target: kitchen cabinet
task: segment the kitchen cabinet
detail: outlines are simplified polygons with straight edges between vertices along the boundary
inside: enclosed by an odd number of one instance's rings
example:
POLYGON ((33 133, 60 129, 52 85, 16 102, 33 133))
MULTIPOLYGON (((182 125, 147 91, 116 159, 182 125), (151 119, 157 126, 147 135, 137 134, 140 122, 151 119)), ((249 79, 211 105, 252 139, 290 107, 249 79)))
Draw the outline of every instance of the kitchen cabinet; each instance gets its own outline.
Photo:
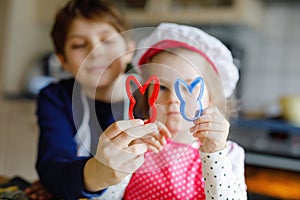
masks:
MULTIPOLYGON (((116 0, 112 0, 113 3, 123 11, 125 15, 133 25, 137 26, 152 25, 156 25, 161 22, 172 22, 188 24, 246 24, 252 26, 260 26, 262 21, 263 11, 263 4, 261 0, 192 0, 116 0)), ((38 12, 39 20, 44 24, 52 24, 54 16, 58 8, 65 4, 68 0, 53 0, 49 1, 45 0, 39 0, 38 12)))
POLYGON ((155 25, 163 21, 166 22, 172 22, 190 24, 210 24, 214 23, 221 24, 245 24, 253 26, 260 26, 262 21, 263 9, 263 5, 261 1, 257 0, 216 0, 212 1, 204 0, 166 0, 162 1, 158 0, 147 0, 141 1, 135 0, 124 0, 120 1, 117 1, 121 7, 123 7, 126 16, 133 25, 155 25))

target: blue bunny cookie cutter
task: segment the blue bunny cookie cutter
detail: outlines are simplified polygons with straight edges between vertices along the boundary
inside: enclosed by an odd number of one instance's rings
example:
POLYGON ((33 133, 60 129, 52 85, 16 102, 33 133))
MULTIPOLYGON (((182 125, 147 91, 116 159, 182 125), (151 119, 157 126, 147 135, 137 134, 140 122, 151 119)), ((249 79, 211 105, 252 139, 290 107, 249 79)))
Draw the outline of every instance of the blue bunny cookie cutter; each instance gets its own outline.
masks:
POLYGON ((174 84, 175 92, 177 96, 180 101, 180 112, 183 118, 188 121, 193 121, 199 118, 202 112, 202 106, 201 99, 203 95, 204 87, 204 81, 202 77, 197 77, 192 81, 190 85, 180 78, 176 79, 174 84), (199 83, 200 85, 200 91, 198 96, 196 100, 199 106, 199 110, 200 111, 196 112, 196 116, 192 118, 188 117, 185 112, 186 102, 183 98, 180 89, 180 85, 182 85, 191 93, 193 92, 195 88, 199 83))

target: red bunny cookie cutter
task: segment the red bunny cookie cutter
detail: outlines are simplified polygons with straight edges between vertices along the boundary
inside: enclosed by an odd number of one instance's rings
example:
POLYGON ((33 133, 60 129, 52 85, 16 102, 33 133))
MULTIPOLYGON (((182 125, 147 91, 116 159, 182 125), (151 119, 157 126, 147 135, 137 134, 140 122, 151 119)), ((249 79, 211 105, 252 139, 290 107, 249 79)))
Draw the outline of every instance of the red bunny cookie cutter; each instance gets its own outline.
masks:
POLYGON ((157 98, 159 92, 160 86, 159 78, 157 76, 153 75, 145 82, 143 86, 140 83, 136 78, 135 76, 131 75, 129 75, 126 80, 126 89, 127 95, 129 99, 130 103, 129 112, 129 118, 131 119, 135 119, 134 115, 133 114, 133 110, 136 103, 136 100, 133 95, 131 91, 130 82, 133 81, 137 86, 141 94, 144 95, 145 92, 150 83, 153 81, 154 83, 153 91, 151 95, 148 100, 150 108, 150 112, 149 114, 150 116, 145 123, 145 124, 155 122, 157 114, 157 112, 155 102, 157 98))

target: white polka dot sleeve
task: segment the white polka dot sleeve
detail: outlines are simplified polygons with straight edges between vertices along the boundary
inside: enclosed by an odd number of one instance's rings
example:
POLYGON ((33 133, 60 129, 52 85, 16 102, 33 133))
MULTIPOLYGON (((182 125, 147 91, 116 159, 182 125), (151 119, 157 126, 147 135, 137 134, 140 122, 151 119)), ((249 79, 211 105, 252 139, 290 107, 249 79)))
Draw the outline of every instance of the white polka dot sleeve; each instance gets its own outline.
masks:
POLYGON ((242 200, 247 199, 246 187, 244 175, 244 161, 245 155, 243 148, 237 145, 236 143, 228 141, 227 146, 224 150, 212 153, 205 153, 201 152, 202 168, 203 175, 205 182, 205 189, 206 199, 218 199, 242 200))

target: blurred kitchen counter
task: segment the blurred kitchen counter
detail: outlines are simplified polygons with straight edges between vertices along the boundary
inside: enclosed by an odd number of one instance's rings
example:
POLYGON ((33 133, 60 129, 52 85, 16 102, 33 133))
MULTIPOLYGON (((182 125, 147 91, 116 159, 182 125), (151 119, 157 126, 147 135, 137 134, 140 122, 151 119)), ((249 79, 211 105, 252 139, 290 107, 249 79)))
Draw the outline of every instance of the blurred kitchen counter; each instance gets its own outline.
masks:
POLYGON ((1 184, 5 183, 9 181, 9 179, 0 175, 0 184, 1 184))
POLYGON ((245 169, 246 185, 247 183, 248 192, 254 193, 267 196, 273 197, 277 199, 282 199, 291 200, 295 199, 300 200, 300 172, 295 172, 268 168, 246 165, 245 169))

